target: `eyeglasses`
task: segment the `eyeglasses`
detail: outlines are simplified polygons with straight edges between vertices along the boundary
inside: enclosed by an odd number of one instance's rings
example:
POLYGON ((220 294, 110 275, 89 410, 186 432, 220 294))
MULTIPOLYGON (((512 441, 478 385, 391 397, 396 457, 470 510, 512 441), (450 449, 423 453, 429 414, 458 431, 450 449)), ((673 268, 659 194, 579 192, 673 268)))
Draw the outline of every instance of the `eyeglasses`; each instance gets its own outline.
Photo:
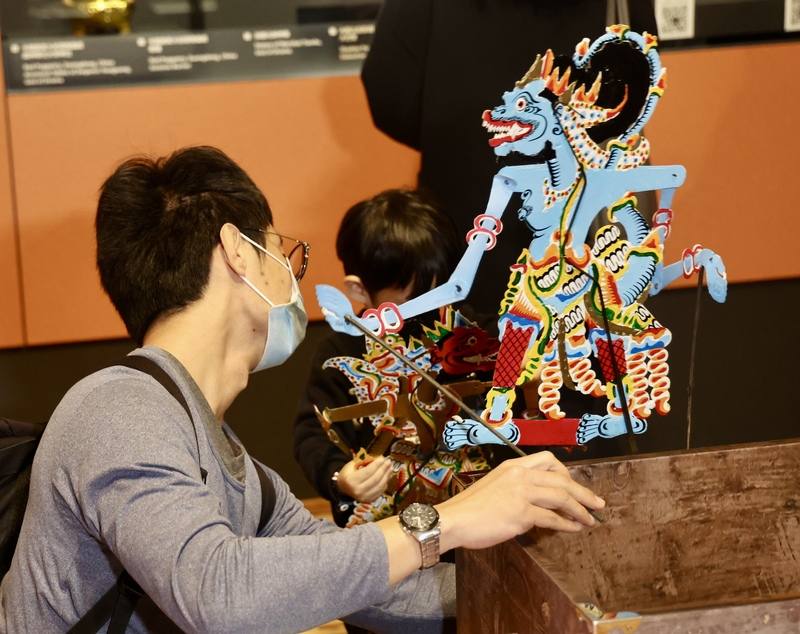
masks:
POLYGON ((310 251, 310 244, 306 242, 274 232, 251 228, 242 230, 246 232, 261 233, 267 237, 274 236, 279 239, 279 246, 282 252, 289 262, 292 273, 297 281, 301 280, 305 274, 308 266, 310 251))

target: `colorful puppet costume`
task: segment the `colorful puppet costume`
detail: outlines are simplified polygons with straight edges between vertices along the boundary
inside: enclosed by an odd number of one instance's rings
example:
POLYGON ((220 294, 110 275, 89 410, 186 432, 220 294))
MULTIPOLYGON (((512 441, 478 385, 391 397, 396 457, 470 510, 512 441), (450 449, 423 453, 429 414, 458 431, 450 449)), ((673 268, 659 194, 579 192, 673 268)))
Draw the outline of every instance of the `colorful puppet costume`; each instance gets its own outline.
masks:
MULTIPOLYGON (((371 503, 358 502, 347 522, 347 527, 378 520, 395 514, 413 502, 438 503, 449 497, 453 478, 457 473, 489 470, 481 450, 473 447, 447 451, 440 446, 444 422, 458 411, 422 381, 420 375, 398 361, 386 348, 367 339, 364 357, 335 356, 324 362, 323 367, 336 369, 345 375, 351 384, 350 394, 357 400, 357 404, 317 412, 318 419, 332 440, 346 453, 353 455, 356 461, 365 464, 385 454, 392 463, 393 474, 385 494, 371 503), (361 417, 374 428, 374 438, 368 447, 347 447, 335 430, 337 422, 349 421, 361 417)), ((448 307, 432 328, 423 327, 425 341, 411 336, 407 341, 397 333, 387 334, 383 339, 385 344, 412 360, 417 369, 439 376, 457 377, 492 371, 499 346, 498 341, 448 307)), ((471 377, 466 380, 447 383, 449 387, 466 396, 483 393, 487 384, 471 377)))
MULTIPOLYGON (((487 424, 513 442, 519 442, 525 431, 511 416, 516 387, 538 380, 539 410, 553 425, 565 417, 559 405, 561 387, 607 399, 605 415, 585 414, 571 428, 571 444, 645 431, 652 409, 664 415, 669 409, 668 345, 672 335, 643 304, 676 279, 704 270, 712 299, 724 302, 728 286, 723 262, 717 254, 699 244, 685 250, 681 260, 666 266, 662 258, 673 218, 670 202, 686 177, 683 166, 647 166, 651 146, 641 134, 665 90, 665 70, 661 67, 655 35, 633 33, 625 25, 613 25, 596 41, 582 40, 571 58, 556 58, 551 50, 537 57, 531 68, 494 109, 483 112, 483 125, 492 135, 489 143, 502 166, 494 178, 486 211, 478 216, 467 236, 468 248, 449 281, 426 294, 362 320, 374 332, 388 332, 408 318, 467 296, 484 251, 493 248, 504 228, 503 215, 513 194, 522 196, 517 217, 532 234, 531 242, 513 265, 499 312, 500 351, 481 421, 453 418, 445 427, 443 438, 446 448, 499 442, 486 428, 487 424), (638 209, 635 192, 659 190, 660 206, 649 222, 638 209), (641 81, 620 82, 613 77, 615 65, 641 68, 641 81), (630 430, 622 413, 627 404, 630 430), (393 314, 391 324, 382 315, 393 314)), ((334 292, 322 287, 317 293, 327 317, 336 329, 348 330, 340 318, 342 307, 334 292)), ((546 436, 527 435, 523 444, 548 444, 546 436)))

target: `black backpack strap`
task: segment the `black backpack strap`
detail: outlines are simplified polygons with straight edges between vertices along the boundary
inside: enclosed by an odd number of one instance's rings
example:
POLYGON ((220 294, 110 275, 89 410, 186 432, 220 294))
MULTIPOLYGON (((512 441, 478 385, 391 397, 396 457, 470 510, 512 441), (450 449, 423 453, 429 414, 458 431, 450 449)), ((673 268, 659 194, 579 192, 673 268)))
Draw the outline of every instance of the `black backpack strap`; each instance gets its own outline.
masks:
MULTIPOLYGON (((107 634, 124 634, 138 601, 146 594, 127 571, 123 570, 117 581, 68 632, 68 634, 96 634, 108 622, 107 634)), ((199 437, 194 419, 184 396, 174 381, 160 365, 147 357, 135 355, 126 357, 113 365, 128 367, 149 375, 162 385, 184 409, 192 422, 197 447, 198 463, 200 459, 199 437)), ((205 484, 208 472, 199 464, 201 479, 205 484)))
POLYGON ((259 480, 261 492, 261 508, 260 517, 257 534, 263 530, 271 518, 276 502, 276 493, 271 480, 269 479, 264 470, 257 462, 253 461, 259 480))
MULTIPOLYGON (((193 424, 198 453, 198 460, 200 455, 199 440, 194 420, 185 397, 173 380, 159 364, 144 356, 135 355, 126 357, 117 365, 123 365, 150 375, 162 385, 183 407, 193 424)), ((254 461, 260 484, 262 500, 260 519, 258 528, 259 532, 266 526, 273 512, 276 501, 276 493, 272 482, 261 467, 254 461)), ((203 482, 206 483, 207 471, 200 466, 200 471, 203 482)))
POLYGON ((115 584, 105 593, 79 621, 67 631, 67 634, 95 634, 100 631, 104 624, 109 621, 109 615, 113 614, 119 593, 118 590, 118 584, 115 584))
MULTIPOLYGON (((138 355, 128 356, 116 364, 134 369, 151 376, 167 390, 185 410, 191 421, 195 437, 198 455, 198 463, 200 459, 200 453, 199 438, 195 421, 187 402, 183 394, 174 381, 164 369, 156 362, 146 357, 138 355)), ((207 471, 199 464, 201 479, 205 484, 207 476, 207 471)))
POLYGON ((108 623, 107 634, 124 634, 138 600, 146 594, 127 571, 123 571, 118 580, 72 628, 66 634, 95 634, 101 630, 104 625, 108 623))
POLYGON ((117 596, 107 631, 107 634, 124 634, 137 603, 145 594, 136 581, 131 577, 127 571, 123 571, 119 578, 116 586, 117 596))
MULTIPOLYGON (((138 601, 146 594, 128 572, 123 570, 116 584, 108 590, 82 618, 69 630, 67 634, 96 634, 108 622, 107 634, 124 634, 138 601)), ((162 385, 181 405, 191 420, 196 440, 199 462, 200 458, 199 438, 194 418, 184 396, 174 381, 158 363, 144 356, 135 355, 127 357, 115 364, 131 368, 149 375, 162 385)), ((260 484, 262 501, 258 532, 264 528, 272 515, 276 501, 276 493, 271 481, 258 463, 254 463, 260 484)), ((208 472, 199 464, 202 482, 205 484, 208 472)))

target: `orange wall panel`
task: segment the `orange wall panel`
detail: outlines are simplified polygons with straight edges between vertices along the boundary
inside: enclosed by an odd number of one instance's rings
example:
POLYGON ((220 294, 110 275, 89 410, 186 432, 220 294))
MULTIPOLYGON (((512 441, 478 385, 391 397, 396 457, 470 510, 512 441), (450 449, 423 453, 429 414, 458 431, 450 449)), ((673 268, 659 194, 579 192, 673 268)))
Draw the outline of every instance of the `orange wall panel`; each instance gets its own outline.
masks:
POLYGON ((302 286, 311 317, 320 317, 312 293, 316 283, 339 283, 342 273, 334 252, 334 235, 342 214, 352 203, 388 187, 414 184, 418 167, 417 154, 391 141, 373 128, 358 76, 300 79, 11 95, 10 103, 12 127, 15 141, 15 162, 29 342, 37 344, 123 336, 124 328, 100 288, 94 262, 95 253, 93 223, 98 186, 120 160, 135 153, 163 154, 183 146, 201 144, 217 145, 241 164, 268 196, 280 232, 312 242, 310 268, 302 286))
MULTIPOLYGON (((352 203, 387 187, 414 184, 418 163, 417 154, 394 143, 373 128, 358 76, 19 94, 9 96, 28 342, 38 344, 123 336, 124 328, 100 289, 94 265, 93 217, 98 186, 122 158, 139 152, 162 154, 190 144, 216 144, 242 164, 268 195, 280 231, 312 242, 312 263, 303 287, 311 317, 320 317, 313 296, 314 283, 337 283, 342 273, 334 253, 334 235, 343 211, 352 203)), ((785 70, 800 58, 800 43, 789 43, 664 52, 663 61, 669 72, 667 91, 648 129, 655 164, 681 163, 688 168, 687 182, 674 199, 675 219, 667 250, 667 261, 678 259, 683 248, 701 241, 725 257, 731 282, 800 276, 800 262, 793 240, 800 232, 800 221, 789 186, 794 185, 796 148, 800 146, 800 128, 795 123, 800 87, 785 70)), ((0 257, 8 259, 14 248, 6 212, 0 210, 0 257)), ((0 207, 11 210, 9 187, 3 184, 4 154, 0 152, 0 207)), ((0 265, 0 288, 13 288, 14 261, 0 265)), ((20 336, 13 324, 2 330, 20 336)), ((19 297, 9 289, 4 298, 19 297)))
POLYGON ((2 303, 0 309, 0 347, 15 347, 23 345, 24 341, 22 306, 20 291, 20 279, 16 225, 14 207, 10 158, 10 141, 7 128, 7 116, 2 59, 0 52, 0 296, 2 303))
POLYGON ((675 196, 673 230, 667 245, 667 261, 679 259, 684 248, 700 242, 723 255, 731 281, 739 282, 800 276, 800 259, 796 242, 800 233, 800 210, 796 196, 798 177, 797 155, 800 148, 800 127, 799 122, 800 86, 795 68, 800 60, 800 42, 665 52, 661 59, 668 70, 667 89, 646 132, 653 145, 653 164, 680 163, 687 168, 687 181, 675 196))

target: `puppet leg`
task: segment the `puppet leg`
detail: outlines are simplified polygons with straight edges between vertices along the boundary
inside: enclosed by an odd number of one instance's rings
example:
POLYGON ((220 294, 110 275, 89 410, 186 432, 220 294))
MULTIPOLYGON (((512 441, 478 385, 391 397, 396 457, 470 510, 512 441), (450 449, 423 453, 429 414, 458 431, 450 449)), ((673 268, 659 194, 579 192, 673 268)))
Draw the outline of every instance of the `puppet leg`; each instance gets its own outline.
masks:
POLYGON ((539 399, 539 411, 549 419, 554 420, 560 420, 566 416, 559 406, 560 394, 560 389, 564 383, 558 358, 557 357, 543 364, 541 375, 541 381, 538 387, 539 399))
POLYGON ((586 357, 576 359, 568 359, 569 372, 576 386, 581 393, 597 397, 602 396, 604 392, 601 383, 597 377, 595 372, 592 368, 590 359, 586 357))
POLYGON ((596 349, 607 385, 609 396, 606 415, 587 414, 582 417, 577 432, 577 440, 579 444, 584 444, 598 437, 611 438, 625 434, 627 430, 626 424, 623 414, 622 399, 618 388, 611 358, 612 353, 620 376, 625 398, 629 406, 633 433, 640 434, 645 432, 647 428, 646 420, 637 416, 632 410, 631 405, 633 401, 634 381, 629 373, 623 340, 616 337, 613 342, 613 349, 608 346, 604 332, 597 330, 593 334, 596 349))
POLYGON ((603 386, 597 377, 590 360, 591 348, 586 338, 585 317, 583 308, 579 303, 578 308, 581 321, 576 320, 571 329, 565 335, 565 350, 567 357, 567 367, 569 375, 577 390, 584 394, 596 397, 603 396, 604 392, 603 386))
POLYGON ((663 348, 648 351, 647 365, 649 374, 648 377, 648 383, 651 389, 651 398, 655 406, 657 412, 662 415, 666 415, 671 410, 669 402, 670 395, 669 391, 670 385, 668 362, 668 351, 663 348))
MULTIPOLYGON (((542 330, 540 322, 504 316, 501 320, 501 343, 493 379, 493 386, 487 395, 486 406, 482 416, 484 422, 513 443, 519 440, 520 432, 512 420, 512 408, 515 397, 515 387, 522 373, 523 364, 531 344, 535 345, 542 330)), ((480 422, 469 419, 454 418, 446 423, 443 433, 443 443, 447 449, 454 450, 465 445, 500 444, 501 441, 480 422)))
POLYGON ((636 308, 637 317, 650 316, 642 321, 646 328, 628 339, 628 372, 632 380, 632 396, 630 408, 635 415, 646 418, 650 413, 654 407, 659 414, 664 415, 669 412, 670 386, 667 345, 671 342, 671 332, 659 324, 655 319, 642 305, 636 308))
POLYGON ((629 405, 630 411, 636 416, 643 419, 648 417, 651 413, 652 402, 648 390, 649 385, 648 380, 648 370, 647 359, 648 353, 642 352, 638 352, 628 356, 628 370, 631 381, 632 390, 631 399, 629 405))

